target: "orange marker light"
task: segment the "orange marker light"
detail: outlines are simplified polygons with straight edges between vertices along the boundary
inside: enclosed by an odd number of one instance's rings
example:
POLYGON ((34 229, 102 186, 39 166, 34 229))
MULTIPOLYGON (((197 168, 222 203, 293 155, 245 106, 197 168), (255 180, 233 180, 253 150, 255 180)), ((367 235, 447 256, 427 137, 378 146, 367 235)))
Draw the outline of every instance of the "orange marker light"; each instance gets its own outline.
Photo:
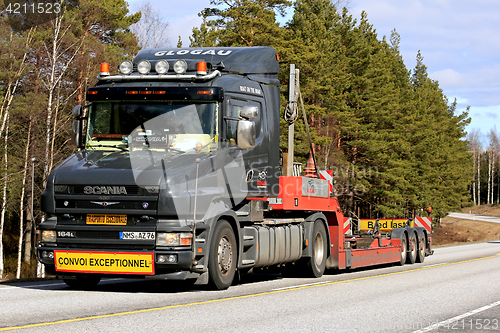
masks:
POLYGON ((99 92, 97 91, 88 91, 88 94, 91 95, 95 95, 99 92))
POLYGON ((198 91, 198 94, 201 95, 208 95, 212 94, 212 91, 198 91))
POLYGON ((100 75, 103 76, 108 76, 110 75, 109 70, 109 64, 107 63, 101 63, 100 66, 100 75))
POLYGON ((140 94, 147 95, 152 94, 152 91, 141 91, 140 94))
POLYGON ((166 94, 166 91, 155 91, 154 94, 162 94, 160 95, 166 94))
POLYGON ((203 61, 201 61, 197 63, 197 74, 202 75, 206 75, 207 73, 207 63, 203 61))
POLYGON ((127 91, 126 94, 136 95, 140 93, 137 91, 127 91))

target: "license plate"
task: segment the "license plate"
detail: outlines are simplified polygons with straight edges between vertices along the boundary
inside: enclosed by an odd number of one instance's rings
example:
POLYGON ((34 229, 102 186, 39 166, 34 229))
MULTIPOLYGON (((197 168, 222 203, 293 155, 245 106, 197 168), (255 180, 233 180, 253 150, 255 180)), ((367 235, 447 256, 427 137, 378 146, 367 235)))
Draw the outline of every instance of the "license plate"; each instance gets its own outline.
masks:
POLYGON ((127 223, 127 216, 125 215, 119 215, 99 214, 88 214, 86 218, 86 224, 94 224, 115 225, 126 225, 127 223))
POLYGON ((62 251, 58 250, 54 252, 54 256, 56 271, 63 272, 91 273, 114 274, 127 274, 150 275, 154 275, 154 253, 116 252, 102 252, 72 251, 62 251))
POLYGON ((120 239, 129 240, 155 240, 155 233, 153 232, 120 232, 120 239))

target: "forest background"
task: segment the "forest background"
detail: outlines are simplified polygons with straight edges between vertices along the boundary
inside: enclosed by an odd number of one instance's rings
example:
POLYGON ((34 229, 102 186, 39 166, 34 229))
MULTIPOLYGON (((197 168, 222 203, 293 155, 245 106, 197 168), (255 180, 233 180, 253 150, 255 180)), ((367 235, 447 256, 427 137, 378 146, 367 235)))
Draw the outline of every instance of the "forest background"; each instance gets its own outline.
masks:
MULTIPOLYGON (((489 147, 482 147, 478 130, 465 133, 465 127, 470 121, 468 110, 457 110, 456 101, 449 101, 436 82, 428 77, 423 55, 416 54, 416 68, 407 69, 399 52, 400 37, 395 29, 389 38, 380 38, 364 13, 358 18, 352 17, 341 1, 317 0, 298 0, 292 3, 286 0, 211 0, 212 7, 200 12, 203 23, 193 30, 190 47, 239 46, 270 46, 276 49, 280 57, 282 100, 282 113, 287 100, 289 64, 295 64, 300 70, 300 85, 319 169, 335 170, 336 191, 346 215, 356 217, 410 217, 426 215, 426 207, 432 206, 432 217, 443 218, 449 211, 473 204, 500 202, 499 145, 497 131, 491 130, 489 147), (276 19, 291 6, 295 9, 292 19, 283 26, 276 19)), ((11 0, 0 0, 0 278, 35 277, 34 229, 43 218, 39 203, 44 184, 51 170, 77 150, 69 143, 73 106, 86 104, 85 91, 96 82, 100 62, 108 62, 114 72, 123 59, 132 59, 139 49, 149 47, 164 47, 167 24, 145 3, 139 13, 131 14, 126 0, 66 0, 57 15, 14 15, 8 11, 11 0)), ((295 160, 305 165, 310 152, 303 119, 299 118, 295 125, 295 160)), ((288 123, 281 121, 281 150, 287 152, 288 123)), ((177 47, 184 47, 179 40, 177 47)))

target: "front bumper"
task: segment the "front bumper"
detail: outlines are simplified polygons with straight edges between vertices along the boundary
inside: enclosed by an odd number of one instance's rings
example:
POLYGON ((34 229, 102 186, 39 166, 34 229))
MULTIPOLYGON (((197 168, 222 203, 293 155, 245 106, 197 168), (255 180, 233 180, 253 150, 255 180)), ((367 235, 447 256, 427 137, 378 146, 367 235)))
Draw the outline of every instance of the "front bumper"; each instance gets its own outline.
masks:
POLYGON ((143 277, 178 280, 196 277, 201 271, 195 268, 192 258, 192 250, 144 250, 140 251, 116 250, 76 249, 62 248, 55 246, 48 246, 44 245, 37 248, 37 255, 39 262, 45 265, 46 273, 52 275, 96 274, 104 276, 143 277), (164 259, 175 257, 175 262, 171 261, 162 261, 162 255, 164 259))

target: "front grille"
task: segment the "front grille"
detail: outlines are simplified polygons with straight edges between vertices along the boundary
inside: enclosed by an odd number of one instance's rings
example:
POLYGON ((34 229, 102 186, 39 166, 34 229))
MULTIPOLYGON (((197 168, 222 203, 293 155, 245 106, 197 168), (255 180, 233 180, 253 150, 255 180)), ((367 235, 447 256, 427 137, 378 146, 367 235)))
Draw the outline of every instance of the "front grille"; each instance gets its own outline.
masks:
POLYGON ((100 250, 125 250, 129 251, 134 250, 154 250, 154 243, 145 245, 146 244, 128 244, 125 246, 118 246, 115 244, 96 243, 78 244, 68 243, 63 245, 64 248, 73 249, 83 249, 87 250, 91 249, 100 250))
POLYGON ((96 189, 96 191, 90 194, 103 195, 117 195, 150 196, 158 196, 158 187, 148 186, 150 187, 142 187, 134 185, 126 186, 111 186, 89 185, 76 185, 74 186, 70 186, 69 189, 70 194, 87 194, 84 189, 87 187, 91 187, 96 189), (122 191, 124 187, 125 191, 122 191))
POLYGON ((120 239, 118 231, 87 231, 78 230, 75 234, 76 238, 91 239, 120 239))
POLYGON ((64 200, 60 199, 56 201, 56 208, 92 209, 115 210, 123 210, 125 209, 143 211, 153 211, 157 209, 157 201, 148 202, 150 201, 120 201, 122 202, 112 200, 108 201, 92 200, 64 200))

